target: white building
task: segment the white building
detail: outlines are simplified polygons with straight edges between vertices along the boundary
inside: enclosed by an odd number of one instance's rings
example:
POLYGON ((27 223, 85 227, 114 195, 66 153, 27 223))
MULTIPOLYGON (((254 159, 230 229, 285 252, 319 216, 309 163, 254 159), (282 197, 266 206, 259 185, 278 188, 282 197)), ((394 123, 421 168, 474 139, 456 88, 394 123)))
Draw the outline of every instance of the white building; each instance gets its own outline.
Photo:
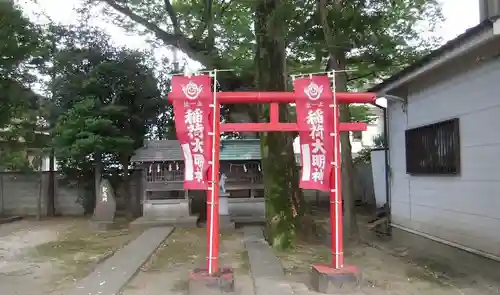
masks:
POLYGON ((390 182, 389 189, 392 226, 395 234, 413 234, 500 261, 500 20, 494 18, 485 21, 434 51, 420 61, 401 71, 370 90, 390 98, 387 107, 388 123, 390 182))

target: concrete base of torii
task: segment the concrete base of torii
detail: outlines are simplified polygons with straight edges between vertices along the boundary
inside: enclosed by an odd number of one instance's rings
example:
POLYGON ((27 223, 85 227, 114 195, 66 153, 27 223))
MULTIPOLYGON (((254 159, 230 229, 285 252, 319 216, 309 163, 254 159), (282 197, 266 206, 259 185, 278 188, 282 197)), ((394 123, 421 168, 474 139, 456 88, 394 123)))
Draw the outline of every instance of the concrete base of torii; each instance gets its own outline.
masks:
POLYGON ((359 283, 361 279, 361 273, 358 267, 351 265, 346 265, 339 269, 335 269, 332 265, 320 264, 313 264, 311 270, 311 286, 314 291, 326 294, 350 294, 358 288, 359 288, 359 283))
POLYGON ((235 290, 234 273, 233 269, 229 267, 225 267, 220 269, 218 273, 210 275, 206 269, 200 268, 194 270, 190 273, 189 278, 188 295, 220 295, 224 294, 227 295, 234 294, 235 290))

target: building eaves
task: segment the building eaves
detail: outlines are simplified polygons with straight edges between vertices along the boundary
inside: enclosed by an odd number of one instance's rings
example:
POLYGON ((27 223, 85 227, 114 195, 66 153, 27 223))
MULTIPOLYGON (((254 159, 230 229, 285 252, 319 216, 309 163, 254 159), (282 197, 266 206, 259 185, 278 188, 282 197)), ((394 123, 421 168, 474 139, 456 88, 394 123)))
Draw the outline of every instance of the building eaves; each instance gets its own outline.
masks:
MULTIPOLYGON (((175 161, 183 161, 183 155, 179 141, 175 140, 152 140, 144 142, 144 146, 136 150, 134 154, 131 158, 131 162, 152 162, 175 161)), ((260 145, 259 139, 231 139, 227 140, 221 140, 220 160, 260 160, 261 156, 260 145)))

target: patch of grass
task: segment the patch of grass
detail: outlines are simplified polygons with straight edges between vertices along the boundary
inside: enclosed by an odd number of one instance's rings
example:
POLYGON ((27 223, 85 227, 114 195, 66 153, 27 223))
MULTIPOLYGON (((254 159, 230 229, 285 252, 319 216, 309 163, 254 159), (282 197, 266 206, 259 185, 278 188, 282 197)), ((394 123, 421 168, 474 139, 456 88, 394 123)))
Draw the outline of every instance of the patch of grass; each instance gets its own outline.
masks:
POLYGON ((419 257, 412 259, 412 262, 418 266, 422 267, 428 270, 429 272, 434 273, 439 277, 445 276, 451 278, 460 279, 466 277, 466 274, 456 271, 456 269, 451 266, 451 263, 447 263, 444 259, 438 258, 427 257, 427 258, 422 257, 419 257))
POLYGON ((39 245, 35 248, 35 254, 42 258, 48 258, 61 260, 64 262, 74 260, 81 260, 81 255, 85 254, 87 256, 101 255, 108 251, 114 249, 98 236, 88 236, 78 237, 74 236, 72 237, 64 237, 60 240, 54 241, 39 245))
POLYGON ((438 258, 434 260, 432 257, 428 258, 419 257, 411 260, 411 266, 406 272, 409 277, 413 277, 417 279, 431 283, 436 284, 442 287, 456 288, 453 284, 453 280, 461 280, 467 277, 466 274, 457 272, 451 265, 438 258))
POLYGON ((56 278, 57 283, 61 283, 68 280, 76 280, 82 278, 93 270, 94 266, 112 255, 126 244, 137 237, 141 233, 138 231, 131 231, 127 229, 115 230, 104 232, 95 232, 89 224, 87 220, 79 220, 75 225, 59 235, 59 240, 38 245, 28 253, 33 260, 44 261, 58 261, 62 270, 61 278, 56 278))
POLYGON ((114 231, 102 233, 97 233, 73 231, 68 234, 63 234, 58 241, 54 241, 36 246, 33 254, 41 258, 47 258, 60 260, 64 263, 69 263, 74 262, 78 263, 84 261, 91 262, 100 256, 105 256, 109 252, 114 252, 130 241, 130 240, 136 236, 128 231, 114 231))
POLYGON ((243 245, 244 235, 242 230, 236 229, 237 230, 225 231, 221 233, 220 244, 220 249, 219 254, 221 266, 232 266, 235 272, 241 275, 249 275, 250 271, 249 260, 248 254, 243 245))
POLYGON ((406 274, 409 279, 409 280, 414 279, 420 280, 422 281, 426 281, 430 283, 439 285, 440 286, 448 286, 442 280, 433 273, 424 269, 413 266, 409 266, 406 271, 406 274))
POLYGON ((290 275, 301 274, 308 273, 310 269, 311 264, 316 263, 326 262, 330 261, 330 250, 326 246, 319 244, 314 244, 300 243, 293 248, 287 251, 277 251, 276 254, 278 258, 281 262, 284 268, 285 272, 290 275))
POLYGON ((225 231, 221 231, 220 234, 220 239, 222 240, 224 239, 229 240, 235 238, 235 237, 240 235, 241 234, 237 231, 229 230, 225 231))
POLYGON ((144 271, 158 271, 166 267, 173 267, 173 266, 187 263, 192 264, 199 262, 205 258, 205 230, 200 228, 192 229, 188 229, 176 228, 166 241, 165 241, 153 255, 149 262, 143 268, 144 271))

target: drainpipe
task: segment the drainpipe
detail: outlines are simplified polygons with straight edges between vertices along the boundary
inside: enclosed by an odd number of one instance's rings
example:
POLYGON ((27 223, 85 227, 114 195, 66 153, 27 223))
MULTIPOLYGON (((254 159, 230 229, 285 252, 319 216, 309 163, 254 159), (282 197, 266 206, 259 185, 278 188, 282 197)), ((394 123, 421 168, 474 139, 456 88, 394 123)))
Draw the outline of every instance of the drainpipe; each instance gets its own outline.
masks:
POLYGON ((378 108, 382 109, 383 115, 383 120, 384 126, 383 131, 383 135, 384 143, 383 141, 384 154, 385 172, 385 176, 386 202, 385 208, 386 212, 387 222, 387 230, 386 234, 389 236, 392 236, 391 215, 391 209, 390 186, 390 166, 389 155, 388 151, 389 149, 388 142, 389 144, 388 124, 388 120, 387 109, 375 103, 371 104, 378 108))
MULTIPOLYGON (((389 120, 387 110, 387 108, 383 108, 384 126, 384 136, 385 158, 385 165, 386 171, 385 175, 386 181, 386 200, 387 222, 388 220, 387 229, 387 235, 392 237, 392 224, 391 203, 390 180, 391 174, 390 167, 389 140, 389 120)), ((387 101, 387 106, 390 100, 402 103, 404 109, 407 102, 405 98, 398 96, 385 93, 376 95, 379 97, 385 97, 387 101)))
POLYGON ((387 108, 383 108, 384 129, 383 134, 384 132, 384 145, 385 167, 385 178, 386 196, 387 230, 387 235, 392 237, 392 229, 391 222, 392 218, 391 211, 391 205, 390 182, 390 171, 389 138, 388 125, 389 121, 388 119, 387 108))

